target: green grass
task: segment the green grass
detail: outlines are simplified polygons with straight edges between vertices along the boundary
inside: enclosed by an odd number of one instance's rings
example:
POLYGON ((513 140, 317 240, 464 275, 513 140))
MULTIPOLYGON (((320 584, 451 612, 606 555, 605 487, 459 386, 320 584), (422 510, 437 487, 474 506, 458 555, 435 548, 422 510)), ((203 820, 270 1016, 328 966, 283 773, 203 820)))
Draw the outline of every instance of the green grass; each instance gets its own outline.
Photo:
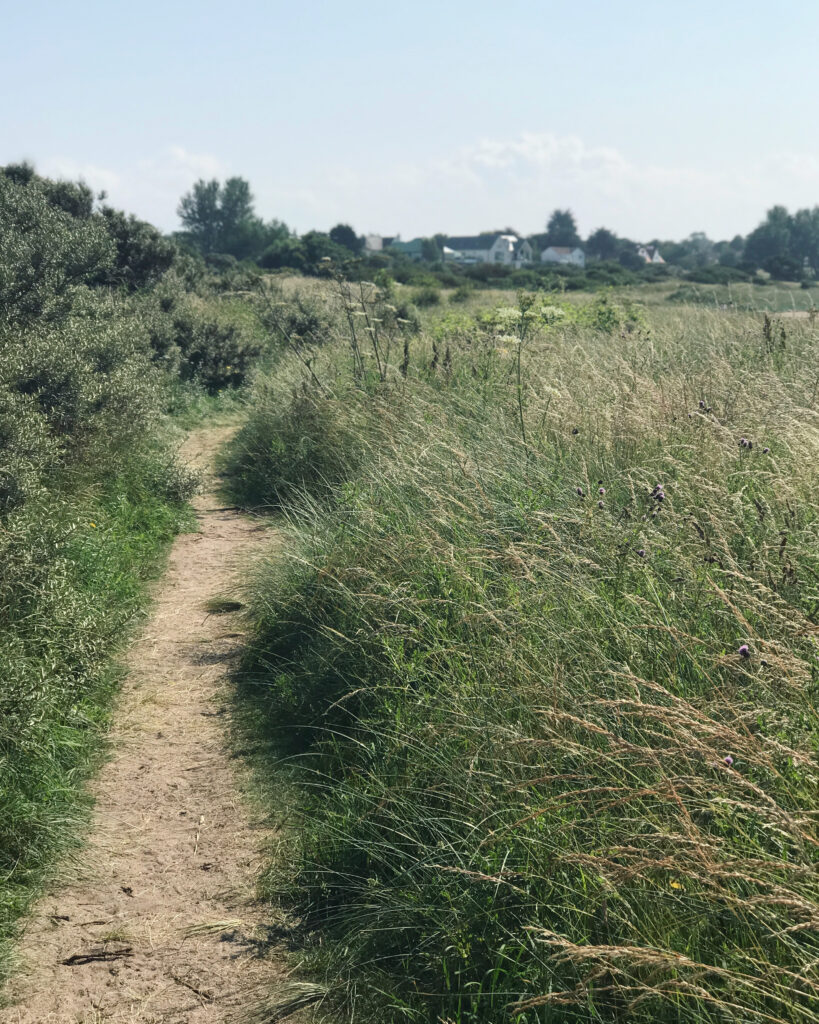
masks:
POLYGON ((749 283, 737 283, 719 286, 686 282, 668 293, 669 301, 679 303, 691 303, 731 310, 777 313, 806 312, 816 308, 819 300, 819 286, 803 288, 798 284, 790 284, 783 282, 768 282, 762 286, 749 283))
POLYGON ((765 336, 757 317, 658 307, 644 314, 604 302, 581 316, 557 316, 549 305, 436 325, 411 342, 408 374, 401 375, 402 339, 382 329, 379 353, 361 343, 356 375, 356 346, 341 316, 310 364, 315 380, 287 358, 260 382, 232 456, 237 492, 248 504, 284 508, 286 543, 258 566, 249 589, 253 634, 240 683, 240 728, 252 741, 272 809, 286 790, 290 861, 271 867, 264 891, 297 914, 308 971, 331 988, 333 1012, 355 1021, 538 1022, 813 1022, 819 1018, 817 836, 819 497, 818 331, 809 320, 789 323, 784 347, 765 336))
POLYGON ((178 530, 194 525, 187 505, 156 493, 151 466, 136 462, 112 480, 71 493, 50 492, 41 503, 33 502, 6 520, 1 543, 5 579, 0 587, 0 662, 5 668, 0 706, 0 774, 3 778, 0 826, 0 976, 9 970, 17 922, 54 868, 60 854, 82 835, 88 800, 83 785, 104 751, 109 711, 120 674, 115 659, 145 601, 145 583, 159 571, 167 545, 178 530))

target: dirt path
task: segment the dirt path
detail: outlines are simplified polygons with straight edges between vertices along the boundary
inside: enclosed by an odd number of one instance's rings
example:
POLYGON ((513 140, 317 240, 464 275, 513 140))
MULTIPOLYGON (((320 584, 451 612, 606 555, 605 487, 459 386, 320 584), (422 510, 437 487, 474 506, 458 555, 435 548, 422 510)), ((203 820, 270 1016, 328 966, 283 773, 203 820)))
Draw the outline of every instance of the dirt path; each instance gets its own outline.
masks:
POLYGON ((207 472, 204 492, 194 501, 201 532, 177 537, 149 621, 127 655, 128 672, 112 735, 114 753, 93 786, 97 802, 89 842, 63 880, 40 902, 22 942, 23 969, 7 992, 14 1005, 0 1011, 0 1024, 100 1024, 104 1022, 209 1024, 233 1019, 234 1008, 247 1007, 257 993, 286 983, 281 965, 262 955, 266 945, 265 917, 252 898, 264 830, 239 797, 241 776, 225 745, 227 670, 239 646, 235 614, 207 614, 207 599, 228 594, 244 559, 270 536, 263 526, 219 505, 210 468, 215 453, 231 432, 231 428, 214 428, 193 433, 183 453, 207 472))

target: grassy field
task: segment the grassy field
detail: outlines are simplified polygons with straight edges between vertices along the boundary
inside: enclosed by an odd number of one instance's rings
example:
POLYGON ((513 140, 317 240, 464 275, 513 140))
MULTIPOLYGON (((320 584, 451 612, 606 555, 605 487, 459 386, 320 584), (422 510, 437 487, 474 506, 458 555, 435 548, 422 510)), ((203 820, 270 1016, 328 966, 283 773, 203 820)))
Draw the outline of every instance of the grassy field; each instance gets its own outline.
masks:
POLYGON ((227 459, 235 498, 278 516, 287 543, 257 567, 250 588, 252 635, 241 681, 240 730, 253 736, 271 808, 281 810, 286 791, 290 863, 271 865, 265 891, 300 915, 300 958, 328 985, 333 1012, 355 1021, 526 1022, 813 1022, 819 1019, 819 885, 817 873, 819 510, 819 331, 809 318, 765 325, 761 316, 656 302, 643 307, 608 296, 568 302, 530 295, 499 307, 474 298, 456 310, 433 307, 417 322, 399 315, 401 295, 325 287, 304 301, 277 293, 269 308, 284 340, 282 360, 255 381, 249 418, 227 459))

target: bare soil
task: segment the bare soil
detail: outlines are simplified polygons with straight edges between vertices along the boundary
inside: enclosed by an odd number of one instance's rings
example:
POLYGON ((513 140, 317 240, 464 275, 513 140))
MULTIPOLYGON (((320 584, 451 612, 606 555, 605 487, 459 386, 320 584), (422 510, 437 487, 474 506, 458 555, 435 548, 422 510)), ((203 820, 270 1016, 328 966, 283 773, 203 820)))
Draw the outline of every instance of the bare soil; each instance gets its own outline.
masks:
POLYGON ((95 809, 88 843, 33 913, 21 944, 22 967, 6 993, 12 1004, 0 1011, 0 1024, 99 1024, 103 1022, 208 1024, 230 1020, 261 993, 288 987, 281 956, 277 957, 269 917, 253 899, 262 848, 271 834, 242 796, 243 770, 226 745, 230 667, 239 650, 241 624, 236 614, 209 614, 207 600, 231 595, 244 562, 272 536, 262 524, 219 505, 212 468, 214 454, 234 429, 221 427, 192 433, 182 453, 205 472, 206 484, 194 503, 201 532, 177 537, 170 554, 168 571, 156 589, 152 614, 126 656, 128 671, 111 734, 113 754, 93 784, 95 809))

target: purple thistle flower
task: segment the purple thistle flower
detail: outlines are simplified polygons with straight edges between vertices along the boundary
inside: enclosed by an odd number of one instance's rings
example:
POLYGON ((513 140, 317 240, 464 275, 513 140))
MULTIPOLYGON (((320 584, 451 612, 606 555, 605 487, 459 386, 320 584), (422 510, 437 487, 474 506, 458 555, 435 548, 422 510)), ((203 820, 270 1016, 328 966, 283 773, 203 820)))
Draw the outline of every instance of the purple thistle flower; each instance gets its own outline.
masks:
POLYGON ((643 548, 639 548, 641 549, 637 549, 636 554, 641 558, 645 558, 646 554, 646 550, 643 548))
POLYGON ((763 454, 769 454, 770 452, 769 446, 768 448, 767 446, 763 448, 763 454))
POLYGON ((739 441, 739 446, 745 448, 748 446, 748 442, 746 438, 742 437, 739 441))
POLYGON ((704 409, 706 408, 706 404, 704 400, 699 400, 699 407, 700 409, 704 409))
POLYGON ((584 496, 584 492, 582 487, 578 486, 576 489, 576 492, 578 496, 582 497, 584 496))
POLYGON ((601 496, 606 494, 606 489, 603 487, 599 487, 598 492, 601 496))
POLYGON ((603 509, 604 507, 604 503, 602 500, 598 502, 598 507, 599 509, 603 509))
POLYGON ((739 655, 744 658, 750 658, 750 649, 748 644, 742 644, 738 649, 739 655))
POLYGON ((575 435, 579 434, 579 428, 575 427, 572 430, 572 434, 575 435))
POLYGON ((726 755, 723 759, 724 763, 729 767, 733 766, 734 760, 731 755, 726 755))
POLYGON ((658 491, 655 496, 655 500, 659 501, 661 502, 665 500, 665 493, 662 491, 658 491))

